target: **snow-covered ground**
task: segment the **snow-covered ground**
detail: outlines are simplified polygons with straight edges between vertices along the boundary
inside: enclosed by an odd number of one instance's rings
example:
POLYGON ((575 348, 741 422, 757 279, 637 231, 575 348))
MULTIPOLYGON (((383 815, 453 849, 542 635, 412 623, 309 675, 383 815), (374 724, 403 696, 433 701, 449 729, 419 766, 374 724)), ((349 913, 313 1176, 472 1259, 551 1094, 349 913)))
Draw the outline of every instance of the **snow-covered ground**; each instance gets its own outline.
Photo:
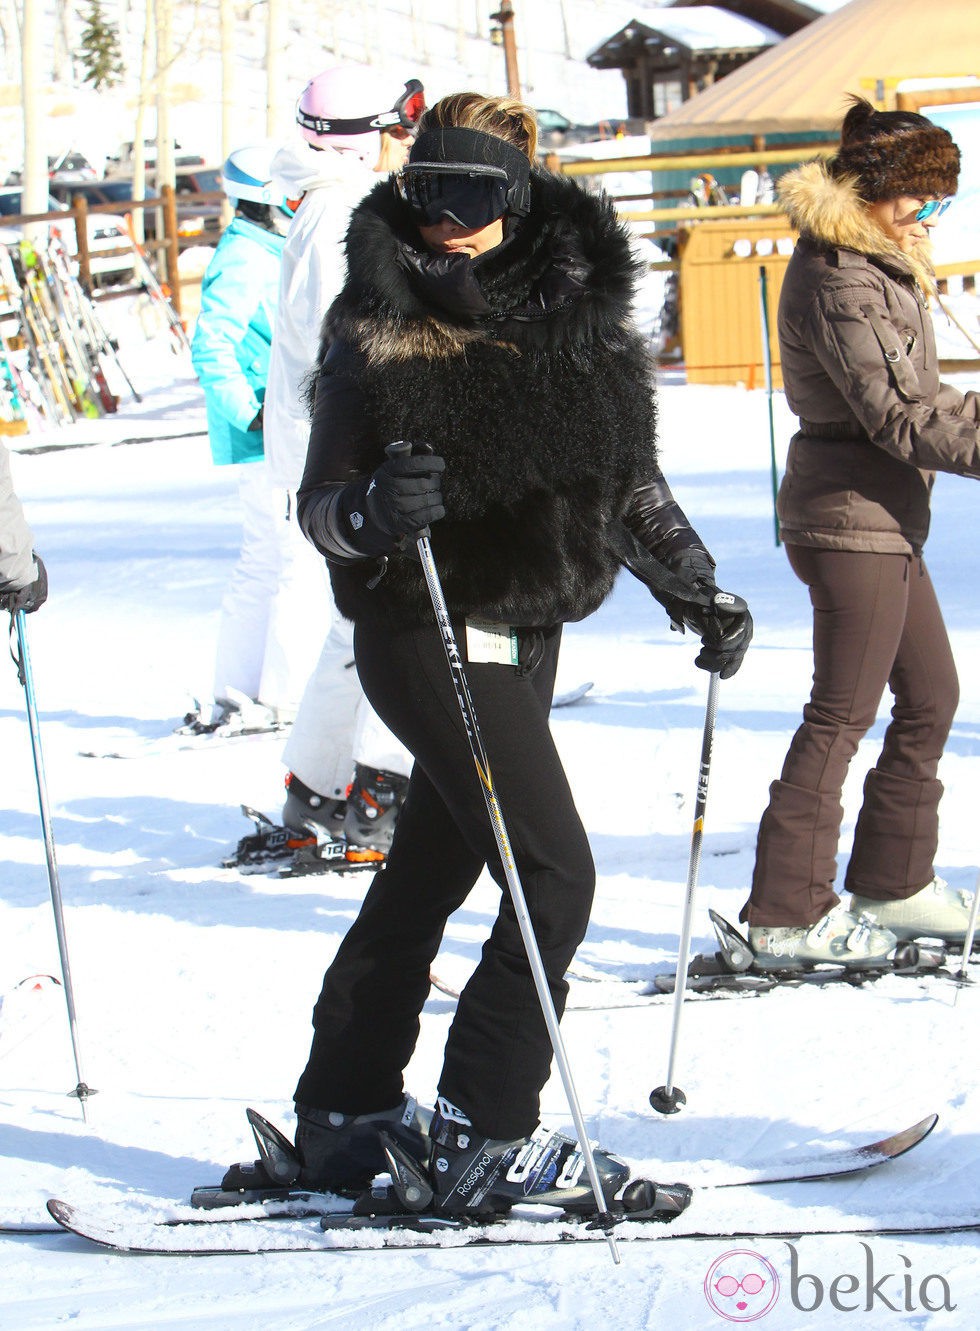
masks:
MULTIPOLYGON (((21 985, 26 976, 60 974, 23 697, 12 663, 0 671, 0 994, 0 1222, 43 1220, 48 1196, 165 1212, 252 1151, 244 1111, 250 1104, 291 1130, 291 1092, 308 1050, 310 1013, 324 967, 357 910, 363 879, 276 880, 215 867, 246 830, 241 802, 276 812, 283 797, 279 741, 257 739, 202 752, 115 761, 78 755, 121 736, 164 733, 209 680, 220 592, 236 553, 236 497, 232 478, 209 463, 201 398, 187 362, 129 335, 122 352, 145 402, 125 400, 118 416, 20 440, 15 478, 51 576, 51 600, 28 624, 75 992, 83 1078, 98 1091, 81 1120, 63 994, 51 984, 21 985)), ((938 1111, 939 1127, 913 1154, 859 1179, 699 1194, 674 1229, 853 1227, 980 1219, 980 1076, 976 1056, 977 989, 891 978, 866 988, 807 989, 685 1006, 675 1076, 689 1103, 670 1119, 650 1110, 648 1092, 666 1078, 671 1002, 640 1002, 633 984, 673 965, 681 919, 707 680, 642 587, 625 576, 601 612, 567 632, 559 687, 595 681, 586 701, 554 714, 554 727, 595 851, 600 878, 592 923, 575 969, 564 1033, 590 1133, 654 1178, 695 1182, 711 1167, 790 1154, 816 1139, 859 1144, 938 1111)), ((703 1291, 708 1268, 732 1247, 753 1247, 773 1264, 781 1284, 766 1327, 974 1328, 980 1321, 978 1238, 680 1242, 628 1246, 616 1267, 604 1246, 163 1259, 115 1256, 67 1236, 0 1237, 1 1331, 207 1328, 211 1331, 311 1331, 328 1328, 592 1330, 612 1318, 625 1329, 708 1328, 756 1316, 754 1309, 714 1311, 703 1291)), ((707 908, 736 920, 751 873, 756 825, 810 683, 808 600, 774 543, 766 394, 687 386, 665 375, 661 408, 664 465, 679 498, 719 559, 720 580, 750 600, 757 636, 741 673, 721 688, 694 933, 696 948, 712 951, 707 908)), ((963 699, 941 771, 947 789, 937 868, 953 884, 972 890, 979 873, 974 798, 980 779, 980 640, 975 537, 976 491, 968 482, 939 478, 929 552, 961 671, 963 699)), ((484 882, 450 923, 436 971, 453 986, 466 979, 493 915, 495 891, 484 882)), ((407 1085, 431 1101, 453 1002, 433 990, 407 1085)), ((884 720, 860 749, 846 792, 845 841, 884 720)), ((545 1122, 571 1124, 559 1078, 544 1091, 545 1122)), ((780 395, 774 407, 779 458, 792 425, 780 395)))

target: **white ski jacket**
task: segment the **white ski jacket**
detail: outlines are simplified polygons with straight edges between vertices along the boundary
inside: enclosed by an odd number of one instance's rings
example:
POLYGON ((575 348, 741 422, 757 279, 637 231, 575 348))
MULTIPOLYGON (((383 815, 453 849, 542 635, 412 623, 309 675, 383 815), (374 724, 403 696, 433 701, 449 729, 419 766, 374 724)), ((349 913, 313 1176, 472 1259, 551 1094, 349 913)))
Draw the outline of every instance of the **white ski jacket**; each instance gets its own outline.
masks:
POLYGON ((343 244, 352 209, 379 179, 370 167, 355 154, 329 148, 319 151, 303 141, 280 149, 272 163, 272 182, 291 199, 303 197, 287 233, 282 255, 281 274, 264 407, 265 452, 271 484, 295 491, 303 475, 310 429, 304 384, 316 361, 320 326, 324 313, 344 283, 347 272, 343 244))

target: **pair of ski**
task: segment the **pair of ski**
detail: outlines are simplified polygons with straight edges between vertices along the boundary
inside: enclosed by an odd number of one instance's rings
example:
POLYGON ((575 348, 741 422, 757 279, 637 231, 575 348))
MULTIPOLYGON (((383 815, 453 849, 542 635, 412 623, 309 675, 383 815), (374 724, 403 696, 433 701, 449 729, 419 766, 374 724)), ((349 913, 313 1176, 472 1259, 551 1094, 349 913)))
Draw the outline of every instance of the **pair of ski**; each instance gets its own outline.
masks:
MULTIPOLYGON (((686 991, 711 1000, 765 994, 781 988, 820 987, 843 983, 856 988, 889 976, 922 979, 933 977, 961 983, 962 977, 950 969, 944 949, 931 950, 911 943, 902 944, 892 959, 881 964, 860 966, 826 963, 759 969, 748 942, 732 924, 714 910, 708 912, 720 947, 713 956, 698 954, 689 962, 686 991)), ((569 980, 592 986, 594 995, 602 985, 606 993, 600 998, 573 996, 564 1011, 597 1011, 634 1007, 663 1001, 675 991, 676 972, 661 973, 648 980, 629 980, 589 973, 580 968, 568 971, 569 980)), ((429 977, 434 988, 448 997, 458 1000, 459 992, 434 973, 429 977)))
MULTIPOLYGON (((442 1247, 534 1245, 601 1240, 608 1229, 587 1213, 557 1213, 554 1208, 522 1206, 494 1222, 442 1216, 431 1211, 385 1215, 366 1212, 363 1200, 354 1206, 330 1195, 289 1189, 224 1192, 219 1188, 199 1188, 193 1193, 192 1208, 165 1219, 133 1216, 129 1209, 109 1206, 74 1206, 64 1200, 49 1200, 48 1211, 59 1228, 103 1247, 136 1254, 191 1255, 251 1254, 260 1252, 337 1251, 442 1247)), ((683 1184, 661 1186, 639 1179, 628 1186, 624 1201, 610 1206, 617 1236, 626 1241, 792 1239, 823 1234, 886 1236, 967 1233, 980 1231, 980 1217, 942 1224, 799 1229, 783 1231, 720 1229, 664 1232, 663 1223, 684 1211, 693 1192, 683 1184)), ((809 1153, 762 1169, 733 1170, 730 1176, 700 1185, 695 1191, 808 1182, 861 1173, 896 1159, 919 1145, 934 1128, 938 1116, 931 1115, 903 1131, 865 1145, 830 1149, 817 1146, 809 1153)), ((251 1121, 277 1131, 250 1110, 251 1121)), ((20 1232, 42 1232, 24 1226, 20 1232)))
MULTIPOLYGON (((710 909, 708 913, 718 944, 715 956, 695 955, 688 968, 686 989, 691 992, 712 995, 765 993, 779 987, 798 985, 822 986, 839 982, 858 986, 889 976, 918 977, 941 974, 952 979, 952 973, 945 968, 947 959, 945 949, 929 949, 912 942, 899 943, 892 958, 882 962, 859 965, 840 963, 798 963, 788 956, 785 966, 759 966, 749 943, 736 928, 716 911, 710 909)), ((674 992, 677 977, 673 973, 655 976, 653 983, 656 994, 669 994, 674 992)))
POLYGON ((79 749, 79 755, 85 757, 121 759, 133 759, 153 757, 188 751, 208 751, 226 744, 243 740, 286 736, 291 724, 264 717, 258 708, 252 705, 254 716, 249 715, 237 727, 219 727, 213 730, 199 723, 201 715, 200 705, 195 702, 195 709, 187 713, 182 724, 165 735, 143 736, 126 735, 104 747, 79 749))

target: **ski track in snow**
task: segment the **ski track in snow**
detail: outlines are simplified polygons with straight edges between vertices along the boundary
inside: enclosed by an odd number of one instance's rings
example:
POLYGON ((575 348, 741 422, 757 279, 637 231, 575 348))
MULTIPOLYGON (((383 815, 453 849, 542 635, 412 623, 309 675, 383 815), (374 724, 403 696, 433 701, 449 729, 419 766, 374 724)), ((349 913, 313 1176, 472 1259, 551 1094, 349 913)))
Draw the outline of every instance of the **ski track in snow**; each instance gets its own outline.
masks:
MULTIPOLYGON (((234 478, 210 465, 200 395, 187 362, 130 332, 121 351, 145 403, 124 402, 117 417, 28 437, 15 464, 16 483, 50 573, 51 600, 28 624, 75 993, 83 1076, 97 1091, 82 1122, 62 989, 14 987, 29 974, 60 974, 23 700, 12 664, 0 672, 3 865, 0 906, 0 1220, 43 1221, 46 1197, 168 1210, 253 1151, 243 1110, 250 1104, 291 1131, 291 1092, 308 1050, 310 1013, 324 968, 367 886, 360 878, 280 880, 215 867, 248 827, 239 804, 278 811, 283 775, 277 740, 116 762, 79 757, 79 748, 169 730, 193 693, 207 693, 221 588, 237 553, 234 478), (113 443, 169 435, 129 448, 113 443)), ((662 610, 627 576, 597 616, 568 629, 558 688, 594 679, 590 695, 552 720, 597 857, 597 905, 575 966, 603 984, 573 979, 563 1031, 590 1133, 653 1177, 691 1181, 723 1167, 799 1151, 815 1139, 860 1143, 939 1111, 939 1128, 912 1154, 859 1179, 697 1195, 683 1227, 776 1228, 975 1219, 980 1169, 980 1075, 975 1057, 977 990, 891 978, 862 989, 803 990, 685 1006, 676 1070, 688 1107, 664 1120, 646 1100, 667 1070, 670 1003, 588 1012, 578 1005, 633 994, 621 979, 646 979, 674 964, 684 893, 706 688, 690 639, 669 633, 662 610)), ((162 1259, 114 1256, 68 1236, 0 1236, 0 1331, 302 1330, 364 1327, 591 1331, 614 1314, 624 1328, 721 1326, 702 1289, 709 1265, 734 1243, 623 1246, 618 1268, 605 1247, 162 1259)), ((756 825, 809 687, 809 606, 772 537, 767 400, 762 392, 680 385, 665 373, 661 404, 664 467, 678 498, 719 560, 719 580, 750 600, 757 637, 739 676, 722 685, 705 825, 694 948, 713 951, 707 908, 736 920, 751 872, 756 825)), ((800 1269, 822 1281, 822 1303, 808 1313, 793 1306, 788 1245, 759 1241, 782 1283, 765 1328, 876 1326, 919 1328, 975 1327, 980 1319, 976 1237, 870 1240, 868 1250, 894 1306, 840 1312, 829 1305, 830 1282, 850 1272, 861 1289, 840 1299, 863 1306, 867 1253, 855 1237, 809 1238, 797 1244, 800 1269), (918 1294, 927 1275, 947 1281, 956 1310, 929 1311, 918 1294), (901 1281, 911 1271, 912 1308, 901 1281)), ((974 804, 980 777, 980 625, 971 537, 976 492, 967 481, 938 479, 928 562, 944 603, 964 693, 940 775, 946 786, 938 870, 971 891, 978 875, 974 804)), ((495 909, 495 890, 485 878, 450 923, 435 970, 457 989, 473 965, 495 909)), ((433 990, 406 1084, 431 1102, 453 1001, 433 990)), ((855 760, 845 793, 844 859, 864 777, 887 718, 887 704, 855 760)), ((558 1077, 544 1090, 544 1121, 571 1126, 558 1077)), ((777 439, 787 440, 792 419, 776 395, 777 439)), ((795 1291, 809 1305, 813 1282, 795 1291)))

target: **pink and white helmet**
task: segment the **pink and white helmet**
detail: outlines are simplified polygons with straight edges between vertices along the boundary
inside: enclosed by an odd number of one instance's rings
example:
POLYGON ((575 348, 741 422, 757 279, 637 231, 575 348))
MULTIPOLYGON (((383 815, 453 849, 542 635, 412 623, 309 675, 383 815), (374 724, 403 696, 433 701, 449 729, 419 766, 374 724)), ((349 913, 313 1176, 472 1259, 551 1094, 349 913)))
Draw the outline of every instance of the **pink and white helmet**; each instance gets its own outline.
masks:
POLYGON ((413 129, 425 108, 424 92, 421 82, 414 79, 406 82, 401 92, 396 94, 389 81, 376 70, 368 66, 347 65, 329 69, 311 79, 304 89, 297 103, 296 118, 304 138, 317 147, 330 147, 352 150, 363 156, 376 154, 378 146, 377 135, 381 129, 397 126, 413 129))

